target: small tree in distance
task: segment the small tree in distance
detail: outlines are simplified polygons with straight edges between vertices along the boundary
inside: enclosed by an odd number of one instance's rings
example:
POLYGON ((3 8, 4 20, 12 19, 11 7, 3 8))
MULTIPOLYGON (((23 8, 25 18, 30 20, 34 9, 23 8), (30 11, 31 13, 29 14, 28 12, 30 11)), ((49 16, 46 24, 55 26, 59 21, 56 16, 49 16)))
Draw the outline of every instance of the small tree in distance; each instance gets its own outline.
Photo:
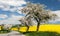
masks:
MULTIPOLYGON (((37 22, 37 32, 38 30, 40 25, 43 21, 43 23, 48 22, 48 20, 52 20, 56 18, 57 16, 58 15, 54 14, 50 11, 45 9, 45 6, 41 4, 37 4, 31 3, 27 3, 27 4, 22 10, 21 8, 21 12, 25 14, 24 18, 25 16, 25 18, 31 20, 29 21, 34 21, 37 22)), ((32 22, 32 23, 33 23, 34 22, 32 22)))

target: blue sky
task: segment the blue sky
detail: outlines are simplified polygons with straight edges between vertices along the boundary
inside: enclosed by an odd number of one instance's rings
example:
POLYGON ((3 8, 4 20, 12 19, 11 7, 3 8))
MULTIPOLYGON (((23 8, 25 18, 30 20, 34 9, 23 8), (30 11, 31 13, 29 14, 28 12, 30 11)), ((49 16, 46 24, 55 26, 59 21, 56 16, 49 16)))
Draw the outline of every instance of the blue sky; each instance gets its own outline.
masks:
POLYGON ((60 0, 26 0, 34 3, 40 3, 46 5, 48 9, 55 10, 60 10, 60 0))
MULTIPOLYGON (((18 11, 24 7, 21 5, 26 5, 26 2, 38 3, 43 4, 48 7, 45 8, 52 10, 52 12, 55 12, 60 18, 59 14, 60 16, 60 0, 0 0, 0 24, 20 24, 20 22, 18 20, 23 17, 23 13, 22 15, 21 11, 18 11)), ((58 19, 58 20, 54 22, 55 24, 55 22, 58 23, 60 22, 60 19, 58 19)))

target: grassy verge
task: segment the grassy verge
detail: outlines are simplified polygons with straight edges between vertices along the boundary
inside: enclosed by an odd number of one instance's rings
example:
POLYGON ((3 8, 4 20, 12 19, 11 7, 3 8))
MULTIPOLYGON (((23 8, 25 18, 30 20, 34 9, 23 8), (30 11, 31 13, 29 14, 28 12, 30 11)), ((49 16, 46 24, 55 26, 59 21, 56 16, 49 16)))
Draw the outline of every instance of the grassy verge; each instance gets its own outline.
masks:
POLYGON ((10 33, 9 32, 11 31, 5 30, 0 30, 0 34, 10 33))
POLYGON ((60 34, 55 32, 51 32, 45 31, 47 32, 26 32, 22 34, 25 34, 27 36, 60 36, 60 34))

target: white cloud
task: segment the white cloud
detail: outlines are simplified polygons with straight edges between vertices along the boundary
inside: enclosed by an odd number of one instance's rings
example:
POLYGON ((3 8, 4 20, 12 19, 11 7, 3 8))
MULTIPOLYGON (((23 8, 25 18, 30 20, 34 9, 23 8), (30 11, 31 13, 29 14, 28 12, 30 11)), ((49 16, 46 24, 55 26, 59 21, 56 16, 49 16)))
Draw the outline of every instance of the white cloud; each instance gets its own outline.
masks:
POLYGON ((24 0, 0 0, 0 9, 4 10, 5 11, 9 11, 14 12, 20 8, 21 9, 23 4, 27 4, 26 3, 24 0), (12 9, 11 6, 14 6, 12 9))
POLYGON ((1 14, 0 13, 0 18, 2 18, 3 19, 9 17, 7 15, 1 14))
POLYGON ((19 20, 24 17, 22 16, 20 16, 12 15, 11 18, 8 19, 17 20, 19 20))
POLYGON ((56 21, 60 21, 60 10, 56 10, 58 11, 51 11, 54 13, 58 16, 58 20, 57 18, 56 21))
POLYGON ((20 24, 20 22, 18 20, 22 18, 23 18, 23 16, 19 16, 13 15, 9 18, 4 20, 0 20, 0 24, 20 24))
MULTIPOLYGON (((0 0, 0 9, 4 10, 2 11, 8 11, 13 12, 17 11, 20 15, 21 13, 19 10, 23 8, 22 5, 27 3, 23 0, 0 0), (12 8, 10 7, 13 6, 12 8)), ((21 18, 22 18, 22 16, 12 15, 11 16, 11 17, 4 20, 0 20, 0 24, 17 24, 21 22, 17 21, 21 18)), ((0 18, 6 18, 8 16, 4 15, 0 15, 0 18)))
POLYGON ((1 4, 5 4, 13 6, 22 6, 20 5, 25 4, 27 3, 23 0, 0 0, 0 4, 3 3, 1 4))
POLYGON ((60 10, 56 10, 58 11, 51 11, 54 13, 59 17, 60 17, 60 10))
POLYGON ((10 20, 6 19, 8 20, 2 20, 1 19, 0 24, 20 24, 20 22, 16 20, 10 20))
POLYGON ((58 16, 57 19, 50 21, 48 22, 53 23, 58 23, 56 22, 60 21, 60 10, 56 10, 58 11, 52 11, 52 13, 56 14, 58 16))

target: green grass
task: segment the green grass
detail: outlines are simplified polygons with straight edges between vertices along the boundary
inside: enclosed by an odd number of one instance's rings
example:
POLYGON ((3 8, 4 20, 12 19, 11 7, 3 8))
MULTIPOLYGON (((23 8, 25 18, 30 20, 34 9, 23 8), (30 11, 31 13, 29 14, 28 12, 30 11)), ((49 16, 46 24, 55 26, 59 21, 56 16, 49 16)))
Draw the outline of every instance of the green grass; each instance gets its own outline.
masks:
POLYGON ((26 32, 22 34, 25 34, 27 36, 60 36, 60 34, 55 32, 51 32, 45 31, 47 32, 26 32))
POLYGON ((3 34, 11 32, 8 30, 0 30, 0 34, 3 34))

